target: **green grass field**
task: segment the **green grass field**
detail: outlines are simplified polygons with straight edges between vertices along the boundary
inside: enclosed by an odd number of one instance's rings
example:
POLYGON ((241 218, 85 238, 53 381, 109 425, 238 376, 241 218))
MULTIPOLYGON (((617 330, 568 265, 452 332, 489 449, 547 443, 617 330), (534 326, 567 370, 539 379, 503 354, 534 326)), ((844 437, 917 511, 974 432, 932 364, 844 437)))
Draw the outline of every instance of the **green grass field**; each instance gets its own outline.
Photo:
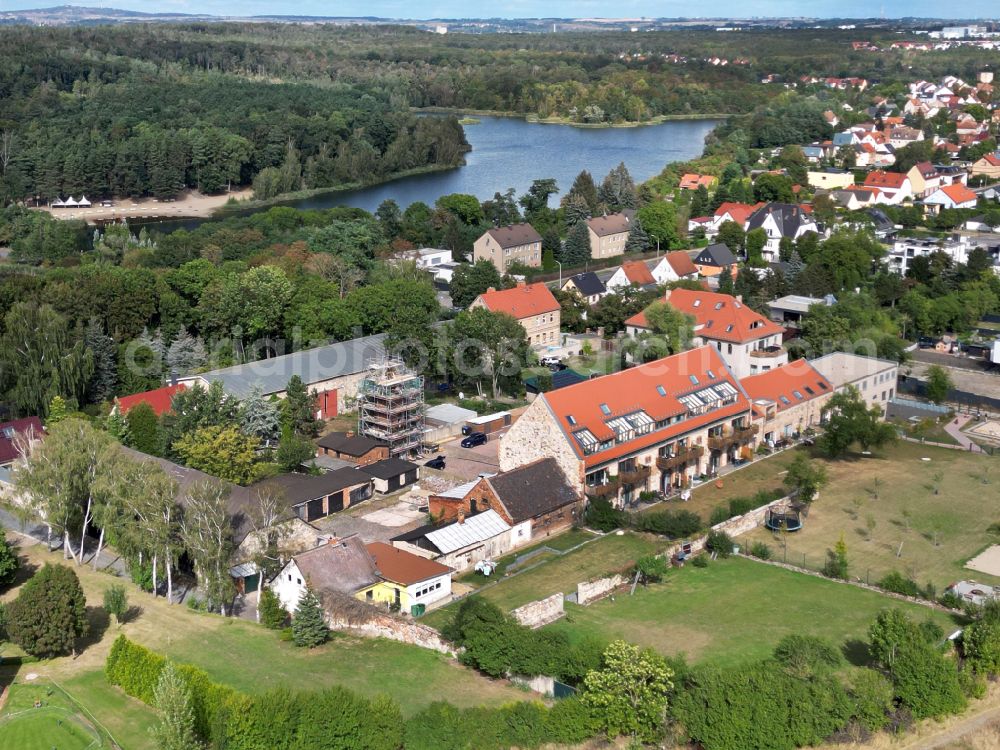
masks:
POLYGON ((555 553, 543 552, 526 561, 514 569, 525 568, 535 565, 545 558, 558 557, 558 552, 565 552, 585 542, 596 539, 596 534, 584 529, 571 529, 555 536, 547 538, 540 542, 517 550, 496 560, 497 566, 492 575, 488 577, 475 571, 470 571, 456 578, 459 582, 478 587, 484 585, 505 574, 510 566, 515 563, 518 558, 524 555, 543 548, 547 548, 558 551, 555 553))
MULTIPOLYGON (((921 583, 932 582, 940 592, 947 584, 965 578, 997 585, 1000 578, 965 569, 963 564, 991 544, 1000 542, 1000 538, 986 530, 1000 519, 1000 460, 995 457, 904 442, 868 457, 857 456, 841 461, 825 461, 830 480, 811 507, 802 531, 787 535, 787 561, 815 569, 821 568, 827 551, 843 536, 848 546, 851 576, 875 581, 895 569, 921 583)), ((767 542, 780 558, 784 553, 782 540, 762 528, 740 538, 747 547, 753 541, 767 542)))
POLYGON ((0 718, 0 748, 15 750, 93 750, 110 747, 107 735, 96 727, 58 688, 44 684, 15 684, 10 687, 8 699, 0 718))
POLYGON ((606 640, 620 637, 668 655, 683 653, 693 662, 727 665, 767 657, 781 638, 790 633, 805 633, 825 637, 839 646, 848 645, 848 653, 864 648, 854 641, 866 640, 869 625, 881 608, 902 607, 918 620, 932 618, 946 630, 955 624, 949 616, 931 609, 894 600, 877 593, 742 558, 714 561, 705 569, 690 565, 671 571, 662 583, 636 589, 634 597, 625 592, 584 607, 568 604, 566 617, 547 627, 566 632, 572 640, 591 635, 606 640))

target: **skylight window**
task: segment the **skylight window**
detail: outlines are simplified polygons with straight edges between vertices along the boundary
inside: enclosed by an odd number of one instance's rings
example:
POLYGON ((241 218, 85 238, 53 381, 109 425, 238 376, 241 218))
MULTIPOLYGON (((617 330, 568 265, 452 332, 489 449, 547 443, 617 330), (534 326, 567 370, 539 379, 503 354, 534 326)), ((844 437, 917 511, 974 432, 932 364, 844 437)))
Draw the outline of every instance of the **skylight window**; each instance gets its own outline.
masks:
POLYGON ((567 421, 570 426, 574 426, 578 423, 573 415, 567 415, 566 418, 567 421))
POLYGON ((700 383, 699 382, 697 376, 693 374, 689 375, 689 377, 692 384, 696 385, 700 383))
POLYGON ((699 299, 694 300, 692 307, 699 307, 701 303, 701 300, 699 299))
POLYGON ((723 302, 717 302, 714 309, 717 310, 723 309, 722 308, 723 306, 723 302))
POLYGON ((714 372, 710 369, 706 371, 709 378, 713 380, 717 378, 717 377, 714 372))
POLYGON ((726 329, 726 332, 731 332, 733 329, 734 328, 733 324, 729 324, 726 329))
POLYGON ((779 398, 783 404, 788 405, 791 403, 789 399, 784 395, 780 395, 779 398))
POLYGON ((820 388, 822 390, 826 390, 828 389, 826 384, 822 381, 818 381, 817 384, 820 388))
POLYGON ((611 411, 609 407, 606 403, 601 403, 600 408, 603 414, 606 415, 610 415, 611 411))
POLYGON ((802 400, 804 398, 803 397, 802 393, 798 390, 793 390, 793 394, 798 400, 802 400))
POLYGON ((815 395, 815 391, 810 387, 805 385, 804 389, 810 396, 814 396, 815 395))
POLYGON ((657 393, 661 396, 666 396, 666 392, 665 388, 661 385, 657 385, 656 388, 657 393))

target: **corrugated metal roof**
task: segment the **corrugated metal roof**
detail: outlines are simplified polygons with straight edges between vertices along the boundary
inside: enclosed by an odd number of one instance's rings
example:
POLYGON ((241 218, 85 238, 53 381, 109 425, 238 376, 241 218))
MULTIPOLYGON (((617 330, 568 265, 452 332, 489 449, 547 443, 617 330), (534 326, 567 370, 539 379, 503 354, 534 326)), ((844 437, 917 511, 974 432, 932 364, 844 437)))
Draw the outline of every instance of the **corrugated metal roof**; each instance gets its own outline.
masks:
POLYGON ((195 380, 201 379, 209 383, 220 381, 225 392, 238 398, 245 398, 255 386, 259 386, 265 395, 282 392, 293 375, 298 375, 307 386, 326 380, 362 372, 372 363, 385 356, 384 333, 314 348, 272 358, 203 373, 190 379, 195 380))
MULTIPOLYGON (((451 499, 463 499, 478 483, 481 477, 477 477, 475 480, 453 487, 445 491, 433 494, 439 497, 451 499)), ((483 475, 486 476, 493 476, 491 475, 483 475)))
POLYGON ((428 407, 424 416, 427 420, 431 420, 445 424, 454 424, 468 420, 477 416, 476 412, 472 410, 463 408, 453 404, 445 403, 428 407))
POLYGON ((512 528, 492 509, 466 519, 464 523, 455 523, 427 533, 426 538, 444 554, 484 541, 507 531, 512 528))

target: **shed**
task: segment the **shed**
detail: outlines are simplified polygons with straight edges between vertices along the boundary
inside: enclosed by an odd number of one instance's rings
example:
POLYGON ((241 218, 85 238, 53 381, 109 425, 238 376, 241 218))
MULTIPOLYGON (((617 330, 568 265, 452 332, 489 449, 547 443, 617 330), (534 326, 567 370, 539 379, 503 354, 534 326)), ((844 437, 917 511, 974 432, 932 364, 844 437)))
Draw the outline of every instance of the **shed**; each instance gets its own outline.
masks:
POLYGON ((508 426, 512 423, 512 417, 510 411, 504 411, 487 415, 479 416, 466 420, 466 428, 462 430, 466 434, 474 432, 492 433, 502 429, 508 426))
POLYGON ((462 423, 474 418, 477 416, 476 412, 450 403, 445 403, 428 407, 425 413, 425 423, 431 426, 441 426, 462 423))
POLYGON ((392 457, 359 467, 360 471, 371 476, 376 491, 383 494, 394 492, 416 482, 419 477, 419 466, 413 463, 397 457, 392 457))
POLYGON ((347 508, 371 497, 373 481, 369 475, 355 468, 343 468, 317 475, 295 474, 280 475, 261 483, 275 488, 283 494, 287 505, 297 517, 306 522, 310 522, 347 508))

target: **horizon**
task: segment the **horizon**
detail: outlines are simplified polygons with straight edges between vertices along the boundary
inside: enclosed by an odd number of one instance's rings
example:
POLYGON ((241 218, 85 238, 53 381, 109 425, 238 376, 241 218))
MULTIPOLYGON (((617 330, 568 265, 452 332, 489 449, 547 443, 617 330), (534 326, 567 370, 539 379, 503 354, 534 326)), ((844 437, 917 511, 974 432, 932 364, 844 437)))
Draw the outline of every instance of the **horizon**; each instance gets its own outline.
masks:
POLYGON ((265 17, 344 19, 368 18, 381 21, 516 20, 591 20, 605 22, 647 22, 667 19, 691 21, 799 19, 822 20, 838 19, 896 21, 906 19, 917 21, 996 21, 996 17, 988 14, 996 8, 993 0, 973 0, 960 6, 966 13, 961 16, 941 15, 941 5, 930 0, 883 0, 876 10, 868 0, 822 0, 803 14, 801 5, 790 0, 770 0, 757 4, 753 14, 747 14, 744 5, 733 0, 720 0, 718 12, 710 15, 693 15, 684 13, 686 4, 678 2, 663 3, 652 0, 628 0, 614 4, 617 10, 629 9, 634 12, 603 16, 601 10, 608 4, 597 0, 508 0, 500 14, 493 7, 490 15, 468 14, 469 5, 459 0, 428 0, 417 4, 395 0, 374 3, 352 0, 340 3, 334 15, 327 3, 310 0, 297 4, 292 13, 283 3, 266 0, 203 0, 196 4, 188 0, 125 0, 118 2, 43 4, 29 0, 12 0, 0 13, 52 11, 67 8, 96 11, 120 11, 158 15, 178 15, 246 18, 265 17), (427 9, 414 14, 414 7, 427 9))

